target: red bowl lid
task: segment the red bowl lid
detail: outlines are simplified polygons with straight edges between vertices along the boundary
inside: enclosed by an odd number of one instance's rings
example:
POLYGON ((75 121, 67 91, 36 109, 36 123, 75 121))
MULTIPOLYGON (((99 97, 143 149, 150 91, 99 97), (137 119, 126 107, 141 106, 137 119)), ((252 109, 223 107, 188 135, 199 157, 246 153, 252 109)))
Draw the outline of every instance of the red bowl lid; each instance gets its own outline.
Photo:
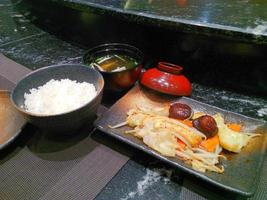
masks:
POLYGON ((190 96, 192 91, 192 89, 190 81, 182 74, 183 68, 180 66, 173 64, 165 62, 159 62, 157 68, 153 68, 149 69, 145 72, 144 73, 140 80, 141 84, 149 88, 157 91, 163 93, 178 96, 190 96))

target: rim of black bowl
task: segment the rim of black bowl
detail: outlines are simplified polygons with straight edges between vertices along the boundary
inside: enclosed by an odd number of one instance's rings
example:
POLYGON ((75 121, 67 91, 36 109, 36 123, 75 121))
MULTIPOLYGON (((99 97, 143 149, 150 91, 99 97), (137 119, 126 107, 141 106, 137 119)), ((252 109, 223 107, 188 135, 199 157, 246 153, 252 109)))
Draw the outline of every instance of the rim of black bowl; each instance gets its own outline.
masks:
POLYGON ((88 65, 87 62, 86 62, 90 56, 90 54, 93 54, 102 51, 119 50, 127 50, 127 48, 129 48, 128 52, 129 51, 130 53, 131 49, 132 49, 137 52, 137 57, 141 57, 139 59, 140 61, 136 66, 125 70, 114 72, 101 71, 97 69, 96 70, 104 74, 114 74, 129 71, 135 69, 139 66, 143 64, 144 59, 144 55, 142 51, 136 47, 128 44, 122 43, 104 43, 106 44, 101 44, 90 49, 85 52, 83 56, 83 65, 94 69, 96 68, 91 67, 89 63, 88 65), (117 46, 121 46, 128 47, 124 49, 122 49, 115 46, 117 46), (105 50, 105 47, 109 47, 110 46, 111 48, 106 48, 105 50), (112 48, 113 46, 115 48, 112 48))
POLYGON ((15 108, 22 112, 23 113, 33 116, 38 117, 51 117, 58 116, 71 113, 76 111, 86 106, 96 99, 101 92, 103 92, 104 84, 104 79, 101 73, 97 70, 93 68, 88 68, 88 66, 79 64, 59 64, 55 65, 52 65, 43 67, 39 69, 33 71, 28 74, 21 79, 19 81, 13 89, 10 96, 11 102, 15 108), (61 113, 48 115, 46 114, 39 114, 31 112, 29 112, 24 109, 23 109, 16 104, 13 99, 15 89, 16 89, 18 84, 26 78, 40 71, 43 71, 49 68, 60 67, 62 66, 77 66, 96 71, 100 76, 102 84, 100 89, 97 93, 95 97, 85 104, 79 107, 69 111, 61 113))

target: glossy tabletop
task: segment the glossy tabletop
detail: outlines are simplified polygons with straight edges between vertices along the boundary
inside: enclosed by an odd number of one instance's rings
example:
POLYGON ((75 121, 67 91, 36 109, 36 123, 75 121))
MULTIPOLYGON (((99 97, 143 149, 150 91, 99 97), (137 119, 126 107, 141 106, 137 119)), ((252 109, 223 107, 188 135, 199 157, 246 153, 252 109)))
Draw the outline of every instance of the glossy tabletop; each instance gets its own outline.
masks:
POLYGON ((195 0, 128 0, 55 0, 55 2, 69 6, 75 9, 88 10, 88 8, 97 11, 111 13, 116 15, 123 16, 123 20, 128 20, 140 23, 153 25, 159 27, 165 27, 178 30, 189 33, 193 33, 219 36, 239 40, 252 41, 258 43, 267 43, 267 1, 263 0, 201 0, 203 1, 195 0))

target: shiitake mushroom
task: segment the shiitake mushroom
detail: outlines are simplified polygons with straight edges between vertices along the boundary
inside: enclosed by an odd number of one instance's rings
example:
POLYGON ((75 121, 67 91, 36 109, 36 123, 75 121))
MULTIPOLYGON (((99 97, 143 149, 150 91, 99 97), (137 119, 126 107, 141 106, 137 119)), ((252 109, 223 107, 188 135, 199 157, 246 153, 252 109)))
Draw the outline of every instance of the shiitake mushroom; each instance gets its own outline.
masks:
POLYGON ((170 106, 169 111, 169 117, 172 118, 176 119, 183 120, 190 118, 192 115, 192 111, 191 107, 185 104, 179 103, 174 103, 170 106))
POLYGON ((193 127, 205 134, 207 137, 208 138, 209 138, 215 135, 218 131, 218 129, 217 124, 215 120, 212 116, 206 115, 204 115, 197 118, 192 121, 193 127))

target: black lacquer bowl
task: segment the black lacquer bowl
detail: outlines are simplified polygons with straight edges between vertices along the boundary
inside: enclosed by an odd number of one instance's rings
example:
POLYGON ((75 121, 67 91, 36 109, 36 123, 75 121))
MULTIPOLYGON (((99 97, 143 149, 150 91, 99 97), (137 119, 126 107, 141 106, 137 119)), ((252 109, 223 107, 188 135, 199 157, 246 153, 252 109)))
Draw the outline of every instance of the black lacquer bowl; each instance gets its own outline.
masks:
POLYGON ((96 115, 97 109, 101 102, 104 84, 104 80, 101 74, 97 70, 89 68, 85 66, 72 64, 73 65, 58 65, 45 67, 35 71, 26 76, 21 80, 19 82, 13 90, 11 94, 11 100, 16 109, 24 115, 29 122, 38 127, 52 132, 62 133, 66 133, 71 132, 80 128, 83 124, 87 123, 92 123, 96 115), (42 115, 28 112, 23 109, 24 101, 24 93, 29 93, 30 88, 36 88, 43 85, 51 79, 59 80, 64 79, 76 80, 78 82, 86 82, 90 83, 94 85, 97 91, 97 95, 89 102, 82 106, 72 111, 66 112, 60 114, 50 115, 42 115))
POLYGON ((132 68, 116 72, 114 72, 100 71, 100 72, 103 76, 105 80, 105 89, 104 87, 105 92, 110 94, 115 93, 119 93, 127 90, 134 85, 137 80, 138 80, 140 75, 144 57, 143 53, 137 48, 133 46, 127 44, 117 43, 111 43, 109 44, 103 44, 90 49, 85 54, 83 58, 83 63, 86 65, 91 66, 91 64, 95 62, 96 59, 102 56, 110 55, 115 54, 119 54, 126 55, 136 60, 137 64, 133 67, 132 68))

